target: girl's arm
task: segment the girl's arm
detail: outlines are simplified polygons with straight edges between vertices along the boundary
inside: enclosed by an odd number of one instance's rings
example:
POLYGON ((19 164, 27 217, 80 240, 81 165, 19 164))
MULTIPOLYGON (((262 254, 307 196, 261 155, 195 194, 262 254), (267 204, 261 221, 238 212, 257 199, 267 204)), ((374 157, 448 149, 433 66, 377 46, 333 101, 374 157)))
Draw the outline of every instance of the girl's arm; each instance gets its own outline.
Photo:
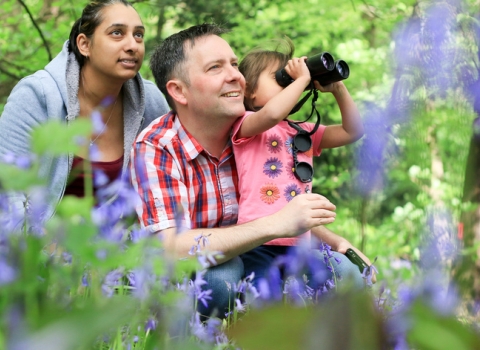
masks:
POLYGON ((330 84, 324 87, 316 81, 314 81, 316 88, 322 92, 331 92, 334 96, 340 109, 342 120, 342 125, 336 125, 326 126, 320 145, 320 149, 327 148, 333 148, 343 146, 355 142, 363 136, 364 132, 363 124, 358 110, 355 103, 352 98, 343 82, 341 81, 330 84))
MULTIPOLYGON (((268 101, 261 109, 245 118, 241 126, 237 135, 238 138, 249 137, 259 134, 271 128, 286 118, 297 102, 305 89, 311 81, 310 74, 305 62, 306 57, 290 59, 285 69, 294 81, 268 101)), ((275 80, 275 72, 267 78, 275 80)))

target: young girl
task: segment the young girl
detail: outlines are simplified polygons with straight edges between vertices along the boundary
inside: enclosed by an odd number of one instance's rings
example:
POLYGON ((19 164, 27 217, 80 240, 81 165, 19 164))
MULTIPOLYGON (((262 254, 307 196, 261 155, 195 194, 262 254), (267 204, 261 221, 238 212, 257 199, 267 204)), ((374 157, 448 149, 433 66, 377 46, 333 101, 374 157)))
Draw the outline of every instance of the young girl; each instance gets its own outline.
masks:
MULTIPOLYGON (((238 225, 276 212, 294 197, 311 190, 311 177, 300 174, 298 165, 312 167, 312 155, 319 156, 323 148, 330 148, 342 146, 354 142, 363 136, 363 126, 356 106, 343 82, 338 82, 322 87, 318 82, 314 82, 316 88, 322 92, 331 92, 337 100, 342 116, 342 125, 320 126, 311 136, 311 147, 303 152, 298 151, 298 139, 294 140, 300 127, 310 133, 314 128, 314 123, 300 123, 295 125, 288 122, 286 118, 310 82, 310 76, 304 57, 291 59, 294 49, 293 44, 287 41, 289 52, 283 53, 278 51, 258 50, 252 51, 244 58, 239 67, 246 80, 245 103, 248 112, 236 122, 232 138, 239 179, 239 191, 240 195, 238 225), (276 83, 275 72, 284 67, 295 82, 284 88, 276 83)), ((255 282, 262 278, 276 256, 285 254, 288 247, 295 246, 300 238, 275 239, 242 255, 246 276, 255 271, 255 282)), ((331 246, 333 250, 344 253, 347 248, 353 248, 348 241, 334 234, 323 227, 318 227, 312 230, 313 234, 331 246)), ((354 270, 357 283, 362 283, 358 269, 343 255, 335 252, 335 258, 342 263, 334 268, 338 275, 346 275, 354 270)), ((370 265, 370 261, 357 250, 361 257, 370 265)))

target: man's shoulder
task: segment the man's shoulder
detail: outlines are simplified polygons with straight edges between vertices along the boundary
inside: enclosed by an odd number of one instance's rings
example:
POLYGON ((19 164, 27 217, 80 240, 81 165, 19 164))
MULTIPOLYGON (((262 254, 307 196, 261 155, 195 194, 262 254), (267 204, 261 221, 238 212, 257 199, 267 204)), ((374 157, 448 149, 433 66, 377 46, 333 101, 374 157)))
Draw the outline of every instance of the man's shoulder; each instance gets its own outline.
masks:
POLYGON ((137 137, 136 142, 145 142, 154 145, 158 147, 164 147, 168 144, 176 137, 178 133, 178 129, 175 124, 175 115, 172 111, 153 120, 137 137))

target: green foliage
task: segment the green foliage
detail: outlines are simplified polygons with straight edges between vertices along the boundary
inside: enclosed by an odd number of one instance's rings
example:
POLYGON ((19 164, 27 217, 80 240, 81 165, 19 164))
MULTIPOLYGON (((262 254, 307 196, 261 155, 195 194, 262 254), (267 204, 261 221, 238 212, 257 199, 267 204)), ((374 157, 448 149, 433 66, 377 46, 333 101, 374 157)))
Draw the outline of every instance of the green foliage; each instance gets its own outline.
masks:
POLYGON ((379 314, 375 312, 374 306, 370 297, 367 293, 354 294, 350 292, 337 294, 317 308, 301 308, 288 305, 279 305, 251 311, 229 330, 229 336, 243 349, 259 350, 269 348, 284 350, 300 348, 305 349, 318 349, 319 344, 326 349, 332 349, 336 348, 348 350, 359 349, 383 349, 386 343, 386 339, 379 314))
MULTIPOLYGON (((420 258, 419 246, 426 223, 427 209, 439 205, 451 210, 455 222, 459 222, 461 213, 476 208, 474 204, 462 203, 462 192, 472 120, 476 117, 466 88, 471 79, 478 79, 478 44, 475 34, 479 27, 477 1, 463 1, 455 18, 454 30, 441 50, 458 49, 450 75, 457 84, 442 93, 441 87, 427 85, 418 67, 404 68, 396 50, 398 27, 410 19, 421 21, 432 4, 452 4, 445 1, 382 0, 362 1, 303 0, 279 1, 174 1, 144 0, 134 4, 147 27, 146 38, 147 57, 141 71, 144 77, 152 79, 148 66, 149 55, 159 40, 190 25, 212 20, 232 28, 232 32, 225 36, 241 59, 249 49, 287 35, 295 42, 297 56, 327 51, 349 63, 351 74, 345 83, 364 116, 367 137, 353 145, 325 151, 315 162, 314 191, 325 195, 337 205, 337 221, 328 227, 363 249, 370 258, 378 257, 379 280, 395 285, 420 278, 418 263, 420 258), (372 131, 377 125, 371 122, 372 106, 377 107, 385 147, 377 186, 366 196, 360 193, 361 179, 357 166, 365 159, 357 158, 365 141, 379 136, 372 131), (395 91, 410 102, 406 119, 384 109, 396 98, 395 91)), ((101 286, 106 273, 121 266, 123 273, 150 262, 154 271, 160 275, 170 274, 179 279, 199 267, 193 259, 172 265, 162 257, 160 243, 154 239, 120 248, 115 244, 95 240, 99 230, 91 219, 92 197, 81 199, 66 197, 58 207, 56 216, 49 222, 43 237, 22 236, 13 242, 12 253, 22 274, 16 282, 0 287, 0 314, 11 316, 19 308, 28 310, 24 323, 36 344, 58 344, 58 348, 105 348, 100 339, 109 334, 108 348, 120 349, 136 335, 140 333, 139 348, 152 349, 158 344, 171 344, 162 331, 151 333, 141 331, 154 303, 163 312, 180 298, 174 291, 155 290, 148 301, 126 298, 127 288, 118 288, 113 299, 102 298, 101 286), (63 251, 72 254, 72 263, 64 262, 63 251), (89 288, 81 284, 83 276, 88 276, 89 288), (53 238, 59 241, 57 246, 49 246, 53 238)), ((45 1, 23 0, 34 21, 19 0, 3 0, 0 12, 0 112, 9 93, 19 79, 44 67, 60 50, 70 31, 71 26, 86 3, 67 0, 45 1)), ((331 327, 325 319, 334 321, 336 315, 345 311, 340 300, 356 300, 351 309, 351 328, 347 338, 367 342, 368 338, 383 341, 381 323, 366 301, 343 295, 319 310, 299 309, 287 306, 251 311, 234 326, 231 333, 238 344, 250 349, 267 348, 260 339, 268 339, 280 346, 315 348, 308 341, 329 341, 330 334, 320 331, 331 327), (315 325, 314 331, 304 324, 315 325), (372 335, 363 338, 358 333, 372 335)), ((410 315, 417 323, 407 339, 418 349, 474 349, 476 339, 472 332, 452 318, 440 315, 417 302, 410 315)), ((74 128, 66 128, 54 123, 35 131, 33 146, 36 152, 55 154, 77 151, 77 137, 88 135, 91 125, 77 121, 74 128)), ((38 163, 33 168, 21 170, 11 165, 0 166, 0 182, 3 188, 20 190, 42 185, 44 181, 37 178, 38 163)), ((320 94, 318 109, 325 124, 338 124, 342 120, 335 100, 328 94, 320 94)), ((9 317, 1 317, 0 348, 6 348, 9 317)), ((176 348, 202 348, 188 338, 176 348)), ((305 119, 311 109, 306 105, 294 118, 305 119)), ((473 257, 477 248, 467 247, 463 253, 473 257)), ((374 349, 376 344, 364 343, 364 348, 374 349)), ((332 334, 346 327, 343 323, 332 334)), ((372 289, 378 293, 379 284, 372 289)))

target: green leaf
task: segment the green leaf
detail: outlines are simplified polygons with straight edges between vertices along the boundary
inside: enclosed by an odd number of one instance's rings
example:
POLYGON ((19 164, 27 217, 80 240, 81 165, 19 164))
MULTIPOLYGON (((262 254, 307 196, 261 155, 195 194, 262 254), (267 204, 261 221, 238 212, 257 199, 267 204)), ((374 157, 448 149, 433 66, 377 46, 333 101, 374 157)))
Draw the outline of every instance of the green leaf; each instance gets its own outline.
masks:
MULTIPOLYGON (((19 348, 27 350, 40 349, 58 350, 75 349, 79 349, 91 345, 97 338, 102 337, 113 329, 121 326, 128 322, 134 313, 137 307, 137 303, 135 299, 128 297, 115 297, 101 305, 88 304, 83 308, 72 310, 66 310, 62 314, 28 337, 23 338, 19 348)), ((50 318, 49 310, 44 310, 45 314, 45 318, 50 318)))
POLYGON ((55 155, 59 155, 69 153, 78 153, 81 147, 79 141, 81 137, 88 139, 92 129, 91 121, 86 119, 77 119, 68 126, 66 124, 59 121, 51 121, 40 126, 32 131, 32 149, 35 153, 40 154, 49 153, 55 155))
POLYGON ((385 339, 380 319, 380 315, 376 313, 369 294, 361 292, 355 294, 351 293, 345 294, 338 293, 329 297, 318 305, 305 308, 301 308, 290 305, 278 305, 259 310, 251 310, 235 324, 228 333, 236 343, 243 348, 251 350, 270 349, 282 350, 293 349, 318 349, 320 343, 322 349, 337 349, 348 350, 365 349, 374 350, 381 349, 385 343, 385 339))
POLYGON ((6 190, 21 191, 25 190, 32 186, 42 185, 44 182, 38 177, 37 172, 38 170, 35 166, 29 169, 21 169, 13 165, 5 164, 0 165, 0 187, 6 190))
POLYGON ((473 330, 462 324, 453 316, 446 316, 440 315, 434 310, 421 302, 417 302, 412 306, 410 315, 411 315, 412 328, 408 333, 407 337, 411 345, 415 348, 421 349, 442 350, 471 350, 480 348, 480 337, 473 332, 473 330))

